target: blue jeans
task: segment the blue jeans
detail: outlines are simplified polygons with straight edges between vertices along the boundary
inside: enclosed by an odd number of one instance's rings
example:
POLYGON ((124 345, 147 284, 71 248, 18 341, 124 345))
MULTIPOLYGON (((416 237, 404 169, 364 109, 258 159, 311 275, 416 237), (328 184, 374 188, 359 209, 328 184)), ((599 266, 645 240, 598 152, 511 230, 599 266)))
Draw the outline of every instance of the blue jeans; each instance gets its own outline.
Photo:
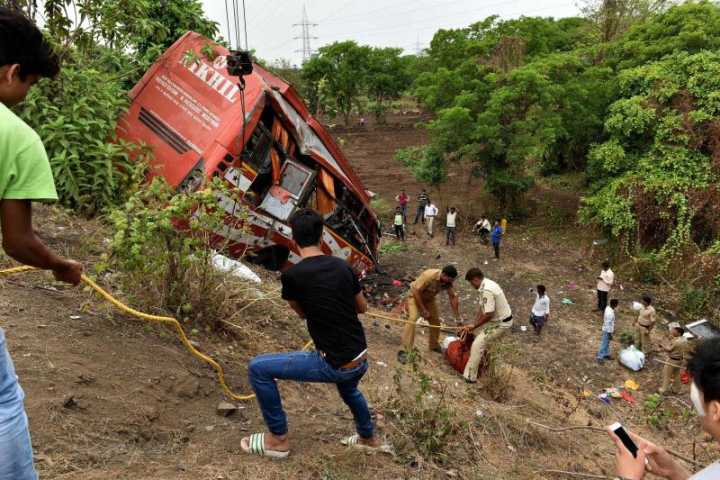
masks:
POLYGON ((255 393, 266 424, 270 432, 276 435, 284 435, 288 432, 287 418, 283 408, 276 380, 291 380, 307 382, 332 383, 336 384, 340 396, 350 409, 354 417, 357 433, 363 438, 373 437, 374 426, 366 400, 358 388, 358 384, 368 368, 368 362, 364 361, 352 369, 337 369, 328 364, 319 352, 308 352, 273 353, 257 356, 251 360, 248 371, 250 383, 255 393))
POLYGON ((24 393, 19 385, 12 361, 6 347, 4 332, 0 328, 0 480, 37 480, 37 475, 33 466, 33 455, 28 426, 28 422, 23 405, 24 393))
POLYGON ((610 341, 612 338, 612 334, 608 332, 602 332, 601 343, 600 348, 597 354, 597 359, 602 360, 610 356, 610 341))

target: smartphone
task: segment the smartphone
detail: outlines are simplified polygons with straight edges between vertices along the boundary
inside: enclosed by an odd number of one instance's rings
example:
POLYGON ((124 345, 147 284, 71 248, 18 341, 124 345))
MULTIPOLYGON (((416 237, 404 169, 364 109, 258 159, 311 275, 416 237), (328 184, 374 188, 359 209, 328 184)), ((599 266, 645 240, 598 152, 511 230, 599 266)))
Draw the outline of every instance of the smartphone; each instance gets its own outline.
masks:
POLYGON ((622 425, 618 421, 617 423, 612 424, 609 428, 622 442, 626 449, 632 454, 634 458, 637 458, 638 448, 627 432, 622 425))

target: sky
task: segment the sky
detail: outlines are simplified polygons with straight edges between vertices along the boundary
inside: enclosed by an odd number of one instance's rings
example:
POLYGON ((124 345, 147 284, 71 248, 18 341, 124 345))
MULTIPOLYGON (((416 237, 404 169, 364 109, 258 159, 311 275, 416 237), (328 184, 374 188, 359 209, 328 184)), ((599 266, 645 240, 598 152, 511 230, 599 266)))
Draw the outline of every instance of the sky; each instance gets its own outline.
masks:
MULTIPOLYGON (((247 16, 247 32, 249 47, 255 50, 257 56, 265 60, 287 59, 293 64, 300 64, 302 60, 302 41, 295 38, 301 36, 301 27, 293 25, 301 23, 304 6, 310 23, 318 25, 310 27, 312 49, 332 42, 352 39, 359 43, 374 46, 403 48, 407 53, 415 53, 418 48, 426 48, 436 31, 442 28, 460 28, 494 14, 506 19, 523 16, 564 17, 578 15, 577 0, 245 0, 247 16)), ((230 34, 233 46, 236 46, 232 0, 202 0, 208 17, 218 22, 223 37, 228 38, 228 25, 226 13, 226 3, 230 12, 230 34)), ((240 19, 240 47, 245 45, 242 23, 240 19)), ((240 17, 242 2, 237 0, 238 8, 240 17)))

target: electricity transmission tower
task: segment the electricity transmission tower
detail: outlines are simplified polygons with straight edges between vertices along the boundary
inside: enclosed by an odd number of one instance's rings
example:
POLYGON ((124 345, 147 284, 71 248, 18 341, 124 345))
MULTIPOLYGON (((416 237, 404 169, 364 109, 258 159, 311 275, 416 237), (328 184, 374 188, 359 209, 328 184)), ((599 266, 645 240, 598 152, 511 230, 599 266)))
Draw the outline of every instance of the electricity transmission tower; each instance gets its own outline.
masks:
POLYGON ((317 23, 312 23, 309 21, 305 5, 303 5, 302 21, 293 25, 293 27, 301 27, 301 35, 293 38, 302 40, 302 50, 296 50, 296 52, 302 53, 302 62, 304 63, 309 60, 313 53, 311 46, 311 41, 319 38, 311 35, 311 28, 319 26, 317 23))

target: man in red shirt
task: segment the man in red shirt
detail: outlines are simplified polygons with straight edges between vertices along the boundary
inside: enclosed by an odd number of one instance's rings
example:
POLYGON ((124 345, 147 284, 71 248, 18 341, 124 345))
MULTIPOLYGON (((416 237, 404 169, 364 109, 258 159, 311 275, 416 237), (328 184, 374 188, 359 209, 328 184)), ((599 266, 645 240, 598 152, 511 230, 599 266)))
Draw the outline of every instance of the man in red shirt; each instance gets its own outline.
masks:
POLYGON ((396 200, 401 208, 403 219, 403 224, 407 223, 407 207, 409 200, 409 198, 404 189, 396 196, 396 200))

